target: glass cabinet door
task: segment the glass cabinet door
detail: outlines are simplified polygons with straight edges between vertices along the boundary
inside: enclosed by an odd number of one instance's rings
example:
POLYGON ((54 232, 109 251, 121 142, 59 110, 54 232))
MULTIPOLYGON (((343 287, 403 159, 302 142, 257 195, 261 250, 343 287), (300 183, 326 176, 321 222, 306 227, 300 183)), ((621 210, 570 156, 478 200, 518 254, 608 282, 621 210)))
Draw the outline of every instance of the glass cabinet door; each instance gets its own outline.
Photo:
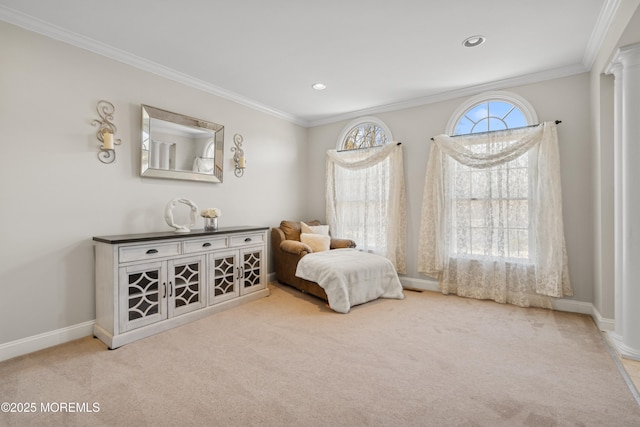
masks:
POLYGON ((168 307, 168 317, 172 317, 186 313, 205 307, 206 303, 205 270, 205 256, 193 256, 195 257, 184 258, 168 261, 168 268, 169 276, 168 291, 169 293, 167 301, 168 307))
POLYGON ((163 320, 167 318, 167 313, 165 300, 167 293, 166 264, 162 262, 152 262, 119 268, 120 306, 120 333, 163 320))
POLYGON ((256 248, 245 248, 240 251, 240 256, 242 261, 241 274, 241 281, 240 285, 241 295, 247 294, 265 288, 264 278, 263 277, 264 262, 263 247, 258 247, 256 248))
POLYGON ((238 251, 233 250, 229 251, 219 252, 209 255, 209 304, 216 304, 239 296, 238 278, 239 274, 238 251))

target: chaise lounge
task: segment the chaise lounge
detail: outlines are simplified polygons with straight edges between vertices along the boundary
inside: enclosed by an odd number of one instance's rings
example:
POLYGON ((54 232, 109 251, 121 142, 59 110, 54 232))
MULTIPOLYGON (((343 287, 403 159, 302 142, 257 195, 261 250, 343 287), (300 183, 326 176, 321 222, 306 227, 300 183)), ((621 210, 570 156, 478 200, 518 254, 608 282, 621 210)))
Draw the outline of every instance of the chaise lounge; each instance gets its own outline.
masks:
MULTIPOLYGON (((277 280, 281 283, 291 286, 303 292, 308 293, 324 300, 328 302, 328 298, 323 288, 316 283, 295 276, 298 263, 302 257, 314 251, 308 244, 301 242, 300 236, 301 232, 301 225, 300 221, 294 221, 282 220, 279 227, 273 227, 271 239, 274 265, 277 280)), ((333 238, 333 236, 330 241, 330 249, 347 248, 355 248, 357 244, 353 241, 348 239, 333 238)), ((304 222, 310 226, 321 226, 320 221, 315 220, 304 222)))
POLYGON ((352 240, 346 239, 331 238, 328 225, 321 225, 318 221, 304 222, 282 221, 280 227, 272 228, 272 244, 276 276, 279 282, 289 285, 303 292, 308 293, 327 301, 330 308, 338 313, 348 313, 352 306, 362 304, 380 298, 404 299, 402 286, 394 266, 389 259, 383 256, 355 249, 356 244, 352 240))

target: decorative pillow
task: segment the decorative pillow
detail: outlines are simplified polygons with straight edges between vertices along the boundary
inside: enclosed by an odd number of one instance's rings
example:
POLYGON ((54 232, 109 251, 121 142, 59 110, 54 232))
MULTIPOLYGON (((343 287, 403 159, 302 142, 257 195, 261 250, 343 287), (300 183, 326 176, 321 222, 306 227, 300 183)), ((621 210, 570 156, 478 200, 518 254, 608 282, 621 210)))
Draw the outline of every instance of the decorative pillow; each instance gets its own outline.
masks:
POLYGON ((299 221, 290 221, 284 220, 280 222, 280 226, 285 236, 285 240, 293 240, 300 241, 300 225, 299 221))
POLYGON ((329 226, 327 225, 323 225, 311 226, 305 223, 306 222, 301 222, 301 232, 303 233, 312 234, 316 234, 328 236, 329 234, 329 226))
POLYGON ((303 232, 301 235, 301 242, 306 244, 310 246, 313 252, 317 252, 326 251, 330 249, 331 238, 327 235, 308 233, 303 232))

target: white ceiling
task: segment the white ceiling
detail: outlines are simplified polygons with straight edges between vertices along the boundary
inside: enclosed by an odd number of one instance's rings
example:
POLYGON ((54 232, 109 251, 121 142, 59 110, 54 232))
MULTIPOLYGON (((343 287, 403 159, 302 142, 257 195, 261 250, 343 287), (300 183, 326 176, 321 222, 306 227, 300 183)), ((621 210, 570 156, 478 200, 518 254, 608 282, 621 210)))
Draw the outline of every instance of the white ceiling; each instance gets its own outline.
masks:
POLYGON ((474 93, 482 89, 495 89, 587 71, 593 61, 616 0, 454 0, 313 0, 179 0, 0 0, 0 19, 165 76, 307 126, 474 93), (462 40, 473 35, 486 35, 487 43, 472 49, 462 47, 462 40), (326 91, 314 91, 310 86, 319 80, 327 85, 326 91))

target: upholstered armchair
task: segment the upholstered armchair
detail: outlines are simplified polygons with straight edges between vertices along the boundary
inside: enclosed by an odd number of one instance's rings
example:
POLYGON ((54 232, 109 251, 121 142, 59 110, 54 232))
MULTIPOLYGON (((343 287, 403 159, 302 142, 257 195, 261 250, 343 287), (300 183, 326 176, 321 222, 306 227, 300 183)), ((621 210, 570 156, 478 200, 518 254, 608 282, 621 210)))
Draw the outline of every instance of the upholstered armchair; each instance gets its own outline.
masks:
MULTIPOLYGON (((300 237, 301 233, 301 223, 298 221, 286 221, 281 221, 279 227, 272 228, 271 244, 275 271, 277 280, 282 283, 292 286, 303 292, 309 293, 327 301, 327 296, 323 288, 316 283, 296 277, 295 274, 298 262, 302 257, 314 251, 310 245, 302 242, 300 237)), ((335 238, 331 237, 329 249, 346 248, 353 248, 357 245, 353 240, 335 238)), ((304 222, 310 226, 320 226, 320 222, 316 220, 312 221, 304 222)))

